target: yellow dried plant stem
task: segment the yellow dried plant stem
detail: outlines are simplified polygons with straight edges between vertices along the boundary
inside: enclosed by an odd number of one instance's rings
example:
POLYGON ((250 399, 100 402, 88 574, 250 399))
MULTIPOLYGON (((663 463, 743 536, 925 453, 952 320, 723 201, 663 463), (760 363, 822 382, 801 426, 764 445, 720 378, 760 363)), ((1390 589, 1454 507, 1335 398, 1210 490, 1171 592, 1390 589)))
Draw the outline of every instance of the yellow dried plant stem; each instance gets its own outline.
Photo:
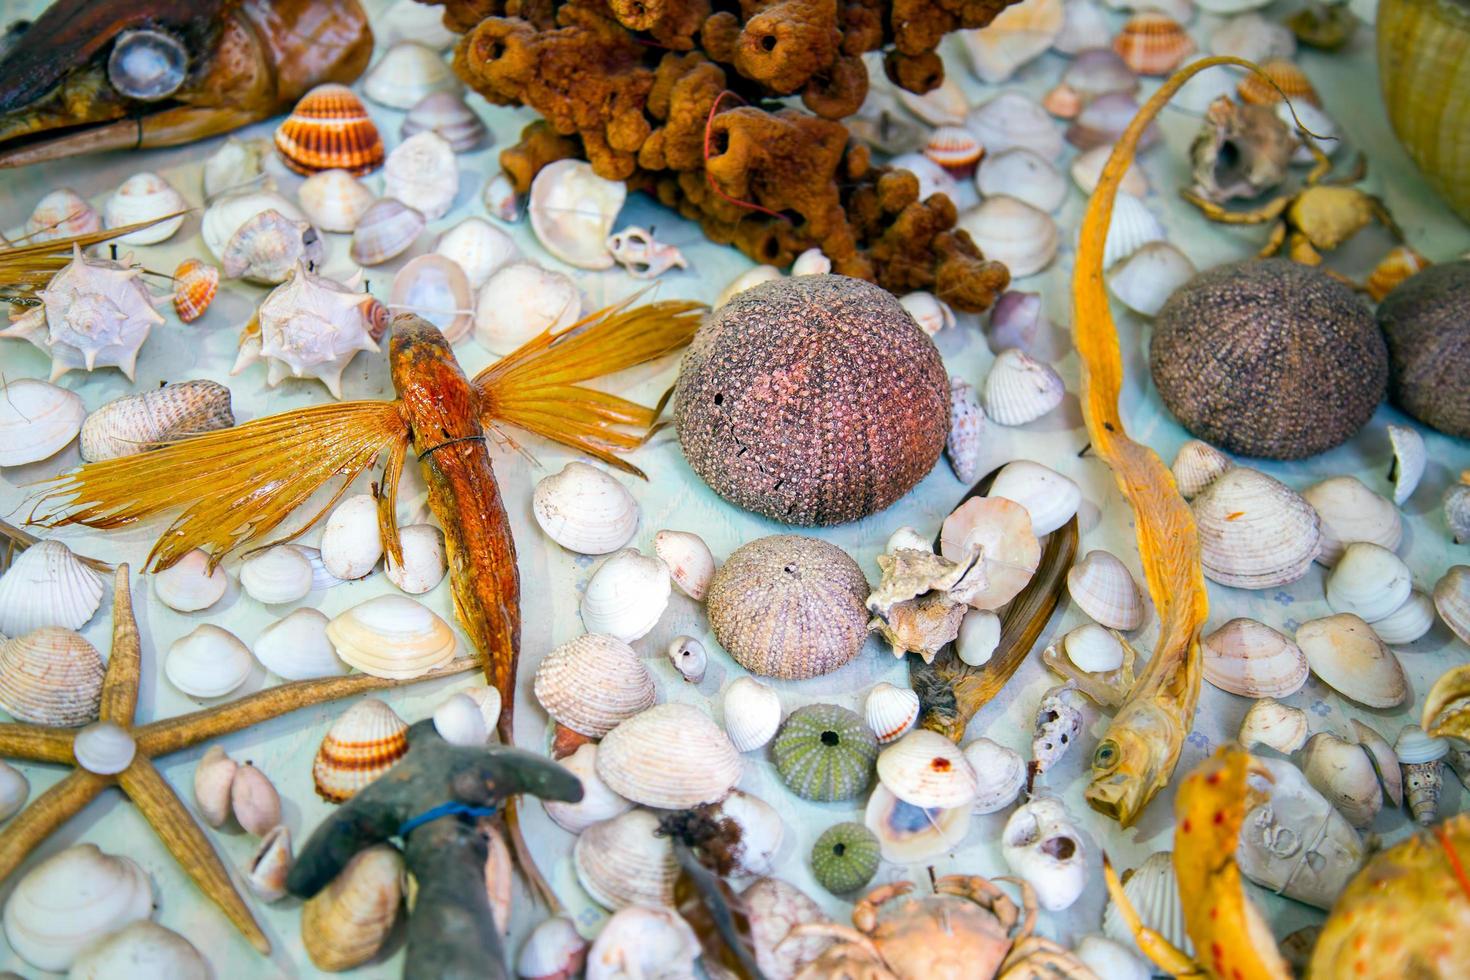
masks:
POLYGON ((72 746, 74 735, 72 730, 51 728, 24 723, 0 723, 0 757, 20 758, 29 761, 71 765, 73 763, 72 746))
POLYGON ((137 701, 141 666, 141 641, 133 610, 129 582, 129 566, 124 562, 117 568, 114 578, 113 627, 111 650, 103 680, 99 718, 128 728, 132 725, 137 701))
POLYGON ((34 799, 5 825, 0 835, 0 881, 6 879, 22 862, 30 852, 55 830, 82 809, 105 788, 113 783, 112 779, 76 769, 34 799))

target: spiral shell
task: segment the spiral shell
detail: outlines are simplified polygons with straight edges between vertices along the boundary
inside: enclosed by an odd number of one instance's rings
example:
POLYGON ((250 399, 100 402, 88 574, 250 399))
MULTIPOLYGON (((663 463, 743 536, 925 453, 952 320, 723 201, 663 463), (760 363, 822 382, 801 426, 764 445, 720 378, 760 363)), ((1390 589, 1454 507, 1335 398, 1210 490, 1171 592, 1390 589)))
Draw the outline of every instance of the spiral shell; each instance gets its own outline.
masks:
POLYGON ((317 794, 330 802, 344 802, 387 770, 408 751, 407 724, 381 700, 368 698, 354 704, 333 723, 322 740, 313 763, 313 779, 317 794))
POLYGON ((81 428, 79 444, 83 459, 93 462, 138 454, 175 440, 233 426, 235 422, 231 406, 231 392, 224 386, 211 380, 193 380, 169 385, 137 394, 127 395, 107 403, 88 415, 81 428))
POLYGON ((656 691, 652 675, 630 646, 612 636, 588 633, 556 648, 543 659, 536 672, 533 687, 535 698, 558 723, 592 738, 602 738, 624 721, 650 708, 656 700, 656 691))
POLYGON ((275 132, 275 144, 285 164, 298 173, 308 175, 324 170, 340 169, 357 176, 371 172, 384 162, 384 148, 378 130, 358 97, 346 86, 331 83, 318 86, 307 92, 297 103, 292 112, 275 132))

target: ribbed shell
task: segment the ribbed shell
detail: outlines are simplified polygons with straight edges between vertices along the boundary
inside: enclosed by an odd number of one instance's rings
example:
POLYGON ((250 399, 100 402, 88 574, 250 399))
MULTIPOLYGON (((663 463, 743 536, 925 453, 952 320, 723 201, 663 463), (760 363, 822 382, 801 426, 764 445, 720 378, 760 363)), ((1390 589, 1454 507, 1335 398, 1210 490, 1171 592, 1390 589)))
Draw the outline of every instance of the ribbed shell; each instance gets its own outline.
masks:
POLYGON ((880 847, 876 836, 861 823, 845 822, 831 827, 822 833, 814 844, 811 853, 813 876, 822 887, 834 894, 841 895, 853 893, 867 885, 876 873, 881 860, 880 847))
POLYGON ((745 668, 759 675, 788 679, 810 678, 828 673, 846 664, 861 650, 867 634, 868 615, 864 605, 869 591, 864 573, 846 553, 834 545, 818 539, 792 535, 763 537, 742 546, 716 571, 706 595, 707 612, 717 641, 745 668))
POLYGON ((330 802, 344 802, 387 770, 407 752, 407 724, 381 700, 368 698, 354 704, 333 723, 322 740, 313 763, 313 777, 317 794, 330 802))
POLYGON ((782 522, 807 525, 844 523, 885 509, 915 485, 937 462, 949 429, 950 383, 936 348, 892 295, 868 282, 832 275, 810 275, 771 281, 744 291, 715 312, 699 331, 680 368, 674 413, 682 449, 693 470, 717 493, 739 506, 782 522))
POLYGON ((72 630, 59 627, 46 627, 0 643, 0 707, 18 719, 42 725, 66 728, 80 726, 95 720, 99 711, 104 668, 101 655, 87 640, 72 630))
POLYGON ((851 799, 862 793, 872 781, 874 761, 878 752, 877 740, 862 718, 850 710, 832 704, 814 704, 799 708, 786 719, 771 746, 771 754, 779 775, 788 788, 803 798, 823 802, 851 799))
POLYGON ((1290 488, 1259 471, 1243 467, 1227 470, 1191 502, 1200 537, 1201 559, 1205 576, 1220 584, 1249 589, 1268 589, 1301 579, 1313 563, 1320 546, 1319 518, 1311 506, 1290 488))
POLYGON ((208 308, 217 292, 220 274, 217 267, 193 258, 189 258, 181 262, 174 272, 175 286, 173 301, 176 312, 182 322, 190 323, 198 319, 208 308))
POLYGON ((884 786, 902 801, 918 807, 931 808, 947 808, 969 804, 974 800, 978 784, 975 772, 958 746, 940 734, 926 729, 918 729, 908 733, 881 751, 876 760, 877 773, 884 786))
POLYGON ((382 165, 385 156, 383 143, 376 127, 359 98, 345 86, 337 84, 323 84, 306 93, 274 134, 276 146, 284 162, 294 171, 307 175, 323 170, 342 169, 360 177, 382 165))
POLYGON ((635 651, 621 640, 603 634, 585 634, 552 650, 542 661, 535 674, 533 689, 536 698, 556 722, 592 738, 602 738, 624 721, 650 708, 656 700, 656 690, 652 676, 635 651))
POLYGON ((741 777, 744 762, 726 735, 704 711, 684 703, 659 704, 617 725, 600 743, 596 760, 596 772, 612 791, 639 804, 662 809, 682 809, 722 800, 741 777))
POLYGON ((1390 249, 1372 270, 1364 282, 1365 290, 1374 302, 1380 302, 1402 282, 1433 264, 1429 260, 1408 246, 1400 245, 1390 249))
POLYGON ((885 682, 881 682, 868 693, 864 703, 864 714, 866 722, 880 743, 886 744, 903 736, 913 725, 918 718, 920 707, 919 697, 912 689, 901 687, 885 682))
POLYGON ((649 906, 673 906, 674 887, 679 871, 669 838, 655 835, 659 821, 656 815, 644 809, 634 809, 624 814, 591 826, 578 837, 573 850, 573 864, 579 881, 596 902, 606 908, 616 910, 632 905, 649 906))
POLYGON ((1177 68, 1184 58, 1195 51, 1195 44, 1183 27, 1171 17, 1155 11, 1143 11, 1130 18, 1113 41, 1114 49, 1132 70, 1145 75, 1165 75, 1177 68))
POLYGON ((1422 422, 1448 434, 1470 439, 1470 386, 1465 380, 1470 369, 1470 346, 1464 343, 1465 310, 1470 302, 1470 259, 1435 265, 1405 281, 1378 306, 1377 319, 1388 344, 1390 371, 1389 395, 1393 402, 1422 422))
POLYGON ((723 695, 725 729, 733 745, 741 752, 753 751, 765 745, 773 738, 781 723, 782 709, 779 696, 775 690, 751 677, 741 677, 735 679, 726 689, 723 695))
POLYGON ((404 862, 398 851, 391 844, 377 844, 357 853, 328 885, 302 905, 301 940, 313 963, 320 969, 336 972, 353 968, 373 958, 390 935, 403 897, 404 862))
POLYGON ((458 92, 438 91, 427 94, 409 109, 404 119, 400 134, 405 139, 421 131, 431 130, 449 142, 455 153, 463 153, 475 149, 487 135, 487 128, 458 92))
POLYGON ((90 414, 81 428, 80 447, 83 459, 92 462, 139 454, 165 442, 233 426, 235 422, 231 406, 231 392, 224 386, 211 380, 193 380, 114 399, 90 414))
POLYGON ((985 380, 982 399, 985 414, 991 420, 1003 426, 1024 425, 1041 417, 1056 408, 1065 396, 1065 383, 1050 365, 1034 358, 1018 348, 1004 350, 997 356, 985 380))
POLYGON ((1187 500, 1196 496, 1212 483, 1233 464, 1224 454, 1207 443, 1193 439, 1185 442, 1179 449, 1171 466, 1171 470, 1180 494, 1187 500))
MULTIPOLYGON (((1192 952, 1193 946, 1186 930, 1183 910, 1172 862, 1172 852, 1165 851, 1152 854, 1134 870, 1123 885, 1123 890, 1146 926, 1155 930, 1178 949, 1192 952)), ((1136 948, 1132 936, 1117 907, 1110 901, 1104 911, 1103 928, 1105 934, 1131 949, 1136 948)))
POLYGON ((1270 83, 1255 73, 1246 74, 1236 87, 1241 102, 1254 104, 1271 105, 1282 101, 1282 92, 1288 99, 1305 101, 1315 106, 1321 106, 1320 97, 1302 69, 1293 63, 1283 59, 1272 59, 1259 66, 1270 80, 1270 83))
POLYGON ((47 539, 34 544, 19 555, 0 578, 0 635, 17 637, 43 627, 54 626, 78 629, 87 623, 99 608, 104 589, 101 575, 85 564, 61 541, 47 539))
POLYGON ((1128 569, 1117 557, 1106 551, 1093 550, 1067 572, 1067 592, 1085 614, 1101 625, 1114 629, 1126 631, 1136 629, 1142 623, 1143 607, 1141 594, 1128 569))
POLYGON ((1306 657, 1294 642, 1265 624, 1246 618, 1236 618, 1202 639, 1203 676, 1213 685, 1234 694, 1254 698, 1285 698, 1297 692, 1306 681, 1309 671, 1306 657))

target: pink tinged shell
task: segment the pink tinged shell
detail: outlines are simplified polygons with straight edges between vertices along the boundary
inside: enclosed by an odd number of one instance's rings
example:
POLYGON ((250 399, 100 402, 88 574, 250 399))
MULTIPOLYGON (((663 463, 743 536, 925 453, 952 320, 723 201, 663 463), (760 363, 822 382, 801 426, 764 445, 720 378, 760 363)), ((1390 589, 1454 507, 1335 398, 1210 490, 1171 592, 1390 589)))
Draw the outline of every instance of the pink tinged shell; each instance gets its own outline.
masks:
MULTIPOLYGON (((1098 97, 1084 107, 1066 133, 1067 141, 1082 150, 1117 141, 1137 113, 1140 105, 1132 95, 1121 92, 1111 92, 1098 97)), ((1141 152, 1156 144, 1160 138, 1157 126, 1151 122, 1140 137, 1137 149, 1141 152)))
POLYGON ((64 187, 48 193, 39 201, 25 224, 26 243, 36 243, 95 232, 102 229, 102 216, 83 198, 72 189, 64 187))
POLYGON ((475 307, 474 296, 465 273, 457 263, 439 254, 425 254, 412 259, 395 275, 387 307, 394 312, 413 312, 437 326, 451 344, 468 335, 473 322, 475 307))

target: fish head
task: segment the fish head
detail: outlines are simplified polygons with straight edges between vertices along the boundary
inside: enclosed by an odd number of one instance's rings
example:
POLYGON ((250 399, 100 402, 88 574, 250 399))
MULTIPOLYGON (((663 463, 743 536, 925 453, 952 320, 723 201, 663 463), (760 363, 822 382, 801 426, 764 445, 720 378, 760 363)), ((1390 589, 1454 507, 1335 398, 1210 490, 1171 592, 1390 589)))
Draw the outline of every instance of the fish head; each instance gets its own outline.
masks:
POLYGON ((1177 760, 1184 734, 1172 715, 1148 700, 1135 700, 1125 704, 1115 717, 1093 754, 1091 782, 1083 794, 1091 807, 1129 827, 1169 777, 1177 760))

